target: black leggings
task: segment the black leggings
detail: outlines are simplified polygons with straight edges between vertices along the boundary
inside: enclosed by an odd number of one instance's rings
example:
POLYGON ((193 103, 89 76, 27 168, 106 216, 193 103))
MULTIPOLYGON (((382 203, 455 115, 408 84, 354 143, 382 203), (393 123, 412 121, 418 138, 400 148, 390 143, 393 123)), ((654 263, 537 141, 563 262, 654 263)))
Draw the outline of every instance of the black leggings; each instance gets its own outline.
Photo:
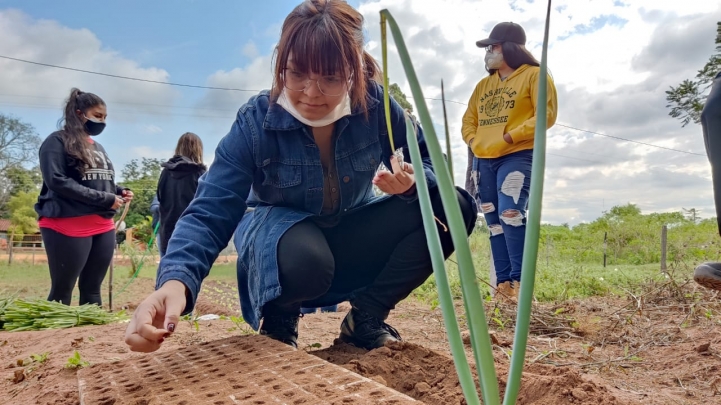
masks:
POLYGON ((102 283, 113 256, 115 245, 115 231, 109 231, 105 233, 88 237, 70 237, 47 228, 40 228, 47 255, 51 279, 51 289, 48 297, 48 301, 58 301, 66 305, 70 305, 74 287, 77 281, 80 292, 79 305, 88 303, 102 305, 100 292, 102 283))
MULTIPOLYGON (((288 313, 299 313, 301 305, 305 307, 315 307, 335 304, 343 298, 350 298, 352 306, 384 320, 390 311, 428 278, 433 271, 418 201, 410 203, 395 196, 343 217, 339 224, 328 228, 320 227, 311 219, 302 221, 289 229, 280 239, 278 249, 279 279, 282 291, 281 296, 264 306, 263 314, 288 313)), ((476 220, 476 213, 471 204, 457 191, 458 198, 468 234, 472 231, 476 220)), ((454 250, 450 234, 437 224, 445 257, 450 256, 454 250)), ((437 191, 432 198, 434 212, 439 221, 447 223, 437 191)))

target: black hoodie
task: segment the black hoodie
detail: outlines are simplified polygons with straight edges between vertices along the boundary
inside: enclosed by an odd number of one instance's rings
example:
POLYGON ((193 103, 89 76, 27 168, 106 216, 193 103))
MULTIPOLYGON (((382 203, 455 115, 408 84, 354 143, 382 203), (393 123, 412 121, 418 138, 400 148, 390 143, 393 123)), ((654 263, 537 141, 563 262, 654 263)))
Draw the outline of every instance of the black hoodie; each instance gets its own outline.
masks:
POLYGON ((196 163, 185 157, 177 155, 161 165, 163 169, 158 184, 157 194, 160 205, 159 209, 160 219, 159 239, 162 251, 167 252, 168 243, 177 222, 180 216, 190 203, 195 194, 200 176, 205 173, 206 169, 205 165, 196 163))
POLYGON ((83 177, 77 168, 79 161, 67 154, 61 135, 61 131, 56 131, 47 137, 41 145, 39 153, 40 166, 43 179, 42 188, 34 208, 40 217, 57 218, 75 217, 96 214, 106 218, 112 218, 117 211, 112 208, 116 199, 116 195, 120 195, 124 189, 116 185, 114 180, 115 174, 113 165, 103 147, 96 141, 89 145, 94 161, 92 167, 86 168, 83 177))

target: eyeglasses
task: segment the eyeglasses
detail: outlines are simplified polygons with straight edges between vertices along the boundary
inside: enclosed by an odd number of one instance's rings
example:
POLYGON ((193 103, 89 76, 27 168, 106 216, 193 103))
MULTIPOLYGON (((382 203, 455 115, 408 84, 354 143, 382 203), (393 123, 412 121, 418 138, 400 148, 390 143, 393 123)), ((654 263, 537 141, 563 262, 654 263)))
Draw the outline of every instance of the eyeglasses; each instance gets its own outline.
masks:
POLYGON ((338 96, 344 93, 347 88, 347 83, 341 76, 322 76, 317 79, 310 79, 308 75, 286 67, 283 71, 283 77, 284 87, 293 91, 304 91, 309 88, 311 81, 315 80, 318 87, 321 93, 327 96, 338 96))
POLYGON ((486 52, 491 53, 493 52, 494 47, 498 46, 502 46, 500 45, 502 44, 499 43, 495 44, 489 45, 485 47, 486 52))

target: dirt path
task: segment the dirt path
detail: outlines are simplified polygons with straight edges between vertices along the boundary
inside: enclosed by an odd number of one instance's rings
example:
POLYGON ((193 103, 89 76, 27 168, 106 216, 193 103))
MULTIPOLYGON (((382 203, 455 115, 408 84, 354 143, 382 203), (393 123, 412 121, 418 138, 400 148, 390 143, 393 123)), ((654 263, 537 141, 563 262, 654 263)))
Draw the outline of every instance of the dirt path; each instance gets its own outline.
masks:
MULTIPOLYGON (((719 321, 719 298, 686 286, 688 290, 680 294, 670 291, 649 295, 640 303, 632 299, 612 298, 567 302, 555 305, 536 305, 519 404, 708 404, 721 402, 721 325, 719 321)), ((461 404, 460 390, 448 350, 440 311, 409 299, 393 312, 388 322, 398 329, 407 343, 368 352, 334 342, 345 313, 313 314, 301 318, 299 348, 374 380, 429 404, 461 404)), ((78 404, 76 371, 64 367, 75 351, 90 364, 107 364, 144 355, 129 352, 122 340, 125 324, 36 332, 0 332, 0 396, 6 404, 78 404), (31 361, 31 355, 49 354, 46 362, 31 361)), ((203 343, 248 333, 247 325, 238 325, 230 320, 198 321, 198 328, 189 322, 182 322, 177 332, 165 342, 159 353, 168 353, 203 343)), ((495 338, 494 356, 502 388, 504 388, 513 333, 513 311, 508 306, 487 307, 495 338)), ((237 315, 237 298, 231 284, 207 282, 198 304, 203 313, 237 315)), ((123 303, 131 309, 152 290, 152 281, 141 279, 123 295, 123 303)), ((471 350, 467 347, 468 360, 473 362, 471 350)))

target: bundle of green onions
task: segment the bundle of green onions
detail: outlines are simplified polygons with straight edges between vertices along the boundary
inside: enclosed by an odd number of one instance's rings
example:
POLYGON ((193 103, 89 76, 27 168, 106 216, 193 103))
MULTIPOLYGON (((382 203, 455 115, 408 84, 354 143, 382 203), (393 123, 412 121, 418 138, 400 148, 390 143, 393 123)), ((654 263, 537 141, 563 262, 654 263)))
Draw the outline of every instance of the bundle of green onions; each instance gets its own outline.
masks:
POLYGON ((6 295, 2 292, 0 292, 0 329, 4 328, 3 327, 3 322, 2 317, 7 307, 13 302, 15 298, 14 296, 6 295))
POLYGON ((0 319, 4 323, 3 329, 10 331, 23 331, 67 328, 86 325, 101 325, 116 322, 125 318, 124 313, 110 313, 96 305, 89 304, 73 307, 59 303, 42 300, 32 300, 16 299, 7 306, 0 319))

